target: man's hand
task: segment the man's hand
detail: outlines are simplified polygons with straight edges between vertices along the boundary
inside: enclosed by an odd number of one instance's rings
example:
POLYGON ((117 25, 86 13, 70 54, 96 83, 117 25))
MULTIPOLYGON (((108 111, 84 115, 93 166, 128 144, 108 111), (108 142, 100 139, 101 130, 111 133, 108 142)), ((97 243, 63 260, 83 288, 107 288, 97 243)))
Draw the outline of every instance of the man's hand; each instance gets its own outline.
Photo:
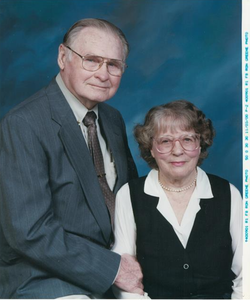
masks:
POLYGON ((127 292, 132 293, 136 293, 142 295, 144 294, 143 289, 142 279, 143 277, 140 265, 139 264, 134 257, 128 254, 124 254, 122 255, 121 256, 121 260, 120 269, 118 274, 114 283, 117 287, 127 292))

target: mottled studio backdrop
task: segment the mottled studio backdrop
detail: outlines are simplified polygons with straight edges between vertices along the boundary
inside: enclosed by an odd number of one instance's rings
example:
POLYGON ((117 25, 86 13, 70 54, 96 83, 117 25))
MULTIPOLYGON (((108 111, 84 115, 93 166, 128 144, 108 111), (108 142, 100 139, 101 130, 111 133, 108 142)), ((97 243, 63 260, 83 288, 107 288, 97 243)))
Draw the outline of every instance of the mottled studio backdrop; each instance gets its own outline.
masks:
POLYGON ((90 17, 104 18, 114 23, 124 31, 131 45, 131 50, 127 63, 129 67, 124 74, 119 91, 109 103, 121 111, 125 120, 131 149, 141 176, 148 172, 148 167, 139 156, 132 132, 134 125, 142 121, 145 114, 152 106, 178 99, 186 99, 194 103, 206 113, 213 121, 217 134, 209 156, 202 166, 205 170, 226 178, 241 190, 242 183, 241 128, 241 0, 235 0, 44 0, 0 0, 0 119, 4 116, 10 109, 48 83, 58 72, 57 61, 57 50, 67 29, 78 19, 90 17))

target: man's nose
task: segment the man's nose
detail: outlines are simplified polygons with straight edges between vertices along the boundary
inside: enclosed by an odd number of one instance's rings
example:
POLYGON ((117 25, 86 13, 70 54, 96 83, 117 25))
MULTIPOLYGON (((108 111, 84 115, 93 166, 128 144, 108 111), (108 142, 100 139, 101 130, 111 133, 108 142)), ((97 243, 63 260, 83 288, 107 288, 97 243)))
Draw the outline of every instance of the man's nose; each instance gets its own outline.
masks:
POLYGON ((108 67, 107 62, 103 61, 100 65, 100 68, 95 72, 95 76, 99 78, 103 81, 107 80, 109 78, 108 67))

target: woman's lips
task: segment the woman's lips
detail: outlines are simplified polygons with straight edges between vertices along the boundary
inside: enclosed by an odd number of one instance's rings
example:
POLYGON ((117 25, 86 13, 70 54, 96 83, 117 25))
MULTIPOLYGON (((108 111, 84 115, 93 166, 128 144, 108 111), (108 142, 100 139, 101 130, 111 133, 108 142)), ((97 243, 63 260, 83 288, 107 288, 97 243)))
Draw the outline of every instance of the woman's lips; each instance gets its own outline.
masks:
POLYGON ((171 162, 171 164, 177 167, 180 167, 184 165, 185 163, 185 161, 177 161, 179 162, 175 161, 173 162, 171 162))

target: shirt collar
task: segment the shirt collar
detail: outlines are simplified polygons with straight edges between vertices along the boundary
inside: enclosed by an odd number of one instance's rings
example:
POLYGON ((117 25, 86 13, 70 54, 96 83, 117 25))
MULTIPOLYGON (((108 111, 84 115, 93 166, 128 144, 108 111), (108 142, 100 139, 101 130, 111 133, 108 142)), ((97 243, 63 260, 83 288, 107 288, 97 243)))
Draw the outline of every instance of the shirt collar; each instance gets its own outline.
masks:
MULTIPOLYGON (((203 199, 208 199, 213 198, 212 190, 211 187, 210 182, 207 175, 201 168, 197 167, 197 179, 196 188, 194 192, 196 198, 203 199)), ((144 188, 144 192, 149 195, 157 197, 160 197, 160 192, 162 189, 158 181, 158 171, 153 169, 149 173, 146 179, 144 188)))
MULTIPOLYGON (((56 81, 58 85, 66 99, 74 114, 78 123, 81 123, 83 119, 89 110, 71 93, 65 85, 60 74, 60 72, 56 77, 56 81)), ((98 105, 97 105, 90 111, 94 111, 96 114, 98 120, 98 105)))

